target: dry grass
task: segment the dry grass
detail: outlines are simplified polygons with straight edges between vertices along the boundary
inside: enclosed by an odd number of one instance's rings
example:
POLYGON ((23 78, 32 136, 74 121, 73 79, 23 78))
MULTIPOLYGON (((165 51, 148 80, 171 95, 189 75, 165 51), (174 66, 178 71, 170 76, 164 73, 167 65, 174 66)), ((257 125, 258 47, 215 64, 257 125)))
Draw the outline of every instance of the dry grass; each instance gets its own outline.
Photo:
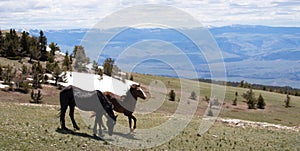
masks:
MULTIPOLYGON (((127 150, 131 148, 122 148, 109 143, 113 140, 100 140, 91 136, 92 132, 83 123, 77 111, 75 117, 82 130, 71 133, 66 133, 58 129, 59 125, 59 120, 57 117, 58 107, 36 106, 25 106, 13 103, 0 102, 0 132, 0 150, 85 150, 127 150)), ((292 131, 286 131, 255 128, 243 127, 231 127, 218 123, 217 123, 207 132, 200 136, 197 136, 198 128, 201 121, 199 117, 195 117, 187 127, 180 133, 169 141, 161 145, 148 149, 151 150, 299 150, 299 133, 292 131)), ((160 113, 156 113, 147 116, 137 115, 138 121, 138 128, 147 128, 155 126, 160 123, 155 123, 155 121, 165 121, 161 118, 167 118, 166 114, 160 113)), ((120 115, 118 121, 121 124, 126 124, 127 120, 123 115, 120 115)), ((69 118, 66 118, 67 126, 72 127, 69 118)), ((149 140, 150 142, 155 140, 149 140)))

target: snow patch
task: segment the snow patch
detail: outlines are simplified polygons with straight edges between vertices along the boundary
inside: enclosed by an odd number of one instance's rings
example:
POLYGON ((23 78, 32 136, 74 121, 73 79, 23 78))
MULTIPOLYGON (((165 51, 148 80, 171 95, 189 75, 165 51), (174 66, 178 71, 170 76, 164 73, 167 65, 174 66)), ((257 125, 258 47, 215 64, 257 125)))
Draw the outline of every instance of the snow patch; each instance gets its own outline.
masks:
POLYGON ((73 85, 87 91, 99 90, 103 92, 108 91, 112 92, 118 95, 125 95, 127 91, 133 83, 134 84, 139 84, 133 81, 124 79, 124 81, 117 79, 111 77, 103 74, 102 78, 98 75, 88 73, 70 72, 66 72, 66 77, 65 82, 59 82, 59 84, 66 87, 66 86, 73 85))

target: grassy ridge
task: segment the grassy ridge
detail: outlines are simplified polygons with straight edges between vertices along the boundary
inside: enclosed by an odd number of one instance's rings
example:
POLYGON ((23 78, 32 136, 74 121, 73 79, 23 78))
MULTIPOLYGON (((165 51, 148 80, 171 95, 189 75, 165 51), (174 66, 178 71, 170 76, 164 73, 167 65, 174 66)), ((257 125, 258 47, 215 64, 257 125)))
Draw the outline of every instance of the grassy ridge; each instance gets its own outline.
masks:
MULTIPOLYGON (((250 89, 239 88, 227 86, 226 89, 224 104, 222 110, 220 114, 221 117, 225 117, 241 119, 249 120, 253 121, 266 122, 285 125, 292 126, 300 126, 300 121, 299 117, 300 113, 300 97, 290 96, 292 108, 284 108, 284 100, 286 96, 282 94, 259 90, 253 90, 257 98, 260 93, 264 97, 266 104, 266 109, 262 110, 261 109, 253 110, 249 110, 241 95, 250 89), (238 93, 238 105, 236 106, 231 105, 232 101, 235 97, 236 90, 238 93)), ((187 83, 191 85, 196 85, 199 83, 195 81, 189 81, 172 78, 158 76, 134 74, 134 80, 144 85, 148 85, 155 81, 160 81, 164 83, 168 90, 173 89, 177 90, 178 93, 180 93, 181 83, 187 83)), ((199 82, 200 88, 200 92, 197 93, 201 95, 200 96, 200 101, 198 109, 204 109, 207 107, 207 103, 202 101, 201 100, 205 96, 211 97, 211 84, 202 82, 199 82)), ((163 108, 166 110, 170 107, 170 112, 176 108, 176 103, 165 103, 163 108)), ((202 115, 204 110, 196 112, 202 115)), ((193 91, 186 90, 190 93, 193 91)))

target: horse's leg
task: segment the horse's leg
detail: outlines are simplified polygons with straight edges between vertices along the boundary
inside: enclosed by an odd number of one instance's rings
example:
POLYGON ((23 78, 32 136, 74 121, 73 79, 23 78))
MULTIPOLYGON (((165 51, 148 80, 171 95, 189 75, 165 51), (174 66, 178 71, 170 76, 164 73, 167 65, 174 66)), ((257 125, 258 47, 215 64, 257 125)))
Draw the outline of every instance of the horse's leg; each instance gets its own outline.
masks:
POLYGON ((99 126, 99 134, 98 132, 99 136, 102 136, 102 130, 101 126, 102 120, 102 114, 96 113, 95 122, 94 121, 94 125, 93 132, 95 137, 97 133, 97 123, 99 126))
POLYGON ((71 119, 73 126, 75 129, 80 130, 80 129, 76 123, 74 118, 74 114, 75 106, 71 105, 70 106, 70 110, 69 115, 71 119))
POLYGON ((66 130, 68 130, 65 125, 65 113, 67 109, 68 106, 66 105, 61 105, 60 118, 61 125, 61 129, 66 130))
POLYGON ((103 122, 102 118, 103 114, 99 117, 101 117, 100 120, 100 124, 103 128, 103 130, 107 130, 106 126, 103 124, 103 122))
POLYGON ((136 129, 136 124, 137 120, 136 117, 131 114, 133 121, 134 121, 133 130, 136 129))
POLYGON ((129 115, 128 118, 129 124, 130 132, 134 132, 133 131, 132 127, 131 129, 132 125, 132 121, 131 120, 132 116, 129 115))
POLYGON ((98 113, 96 113, 97 124, 99 125, 99 136, 102 137, 103 136, 102 131, 102 125, 100 124, 104 123, 102 121, 102 117, 103 113, 102 115, 99 111, 98 113))
POLYGON ((95 118, 93 130, 93 135, 96 136, 97 134, 97 115, 95 115, 95 118))

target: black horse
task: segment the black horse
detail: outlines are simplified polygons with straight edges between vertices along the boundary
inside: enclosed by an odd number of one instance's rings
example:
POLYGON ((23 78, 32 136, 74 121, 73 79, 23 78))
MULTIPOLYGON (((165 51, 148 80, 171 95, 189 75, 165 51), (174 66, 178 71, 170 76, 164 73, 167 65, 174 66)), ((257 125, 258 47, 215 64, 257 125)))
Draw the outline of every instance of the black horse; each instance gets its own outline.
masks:
POLYGON ((92 91, 86 91, 71 85, 61 90, 60 95, 60 107, 61 105, 60 113, 60 117, 61 127, 64 131, 69 129, 65 126, 65 113, 69 105, 70 110, 69 115, 71 119, 74 128, 78 130, 80 129, 76 123, 74 117, 74 110, 76 105, 79 109, 86 111, 92 111, 96 113, 96 116, 94 128, 94 135, 96 135, 97 131, 97 124, 98 122, 100 128, 99 130, 99 134, 102 135, 101 125, 102 119, 102 115, 108 115, 107 118, 107 123, 108 131, 109 135, 112 135, 114 126, 116 122, 116 117, 113 111, 112 106, 112 105, 102 93, 102 92, 98 90, 92 91))
POLYGON ((114 106, 113 110, 120 113, 124 113, 124 115, 128 117, 129 123, 130 132, 133 132, 136 127, 136 122, 137 120, 133 114, 137 102, 137 98, 139 97, 143 99, 146 99, 147 96, 146 95, 141 88, 140 85, 133 84, 127 92, 125 96, 119 96, 111 92, 103 92, 103 93, 113 105, 114 106), (134 122, 133 129, 132 127, 132 119, 134 122))

